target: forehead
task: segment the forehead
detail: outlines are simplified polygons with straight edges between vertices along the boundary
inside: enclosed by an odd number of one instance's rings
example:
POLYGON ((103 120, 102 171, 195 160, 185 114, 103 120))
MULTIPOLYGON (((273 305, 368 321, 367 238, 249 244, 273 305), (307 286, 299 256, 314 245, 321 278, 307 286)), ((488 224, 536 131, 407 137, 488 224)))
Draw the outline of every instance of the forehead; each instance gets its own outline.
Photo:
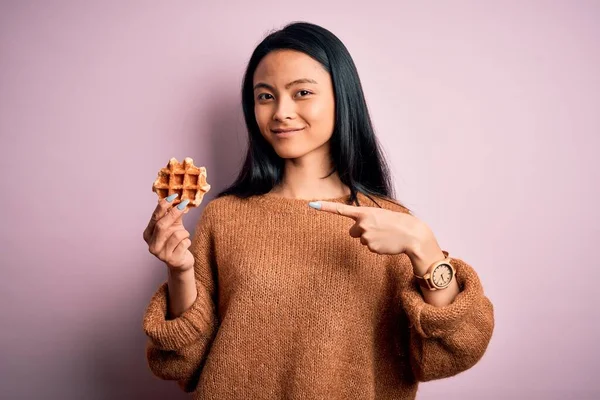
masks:
POLYGON ((280 81, 288 80, 280 83, 284 84, 294 79, 303 78, 317 78, 326 76, 328 73, 319 62, 304 53, 292 50, 278 50, 271 52, 264 57, 259 64, 254 74, 254 83, 261 81, 280 81))

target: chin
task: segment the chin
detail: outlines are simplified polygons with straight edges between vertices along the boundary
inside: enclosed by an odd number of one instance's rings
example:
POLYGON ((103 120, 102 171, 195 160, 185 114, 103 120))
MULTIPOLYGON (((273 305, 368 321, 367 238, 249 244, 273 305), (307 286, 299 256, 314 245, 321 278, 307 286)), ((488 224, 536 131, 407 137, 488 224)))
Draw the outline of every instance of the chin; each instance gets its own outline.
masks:
POLYGON ((291 142, 289 143, 279 143, 279 145, 276 144, 273 148, 278 156, 283 159, 296 159, 301 158, 308 155, 312 153, 319 154, 329 151, 328 145, 328 141, 321 145, 315 145, 311 143, 304 143, 304 146, 296 144, 291 142))
POLYGON ((306 152, 295 151, 291 149, 275 149, 275 151, 280 158, 285 159, 293 159, 300 158, 307 154, 306 152))

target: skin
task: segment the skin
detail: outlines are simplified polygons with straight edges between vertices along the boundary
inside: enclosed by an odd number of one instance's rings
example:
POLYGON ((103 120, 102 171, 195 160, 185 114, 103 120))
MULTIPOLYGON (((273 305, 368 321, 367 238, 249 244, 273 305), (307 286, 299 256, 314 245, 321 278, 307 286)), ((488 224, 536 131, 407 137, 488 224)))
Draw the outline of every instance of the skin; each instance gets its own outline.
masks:
MULTIPOLYGON (((321 179, 331 168, 329 141, 333 133, 335 117, 335 99, 330 75, 319 63, 304 53, 288 50, 271 52, 261 61, 254 75, 255 116, 262 135, 273 147, 277 154, 285 160, 285 169, 283 183, 271 192, 286 197, 299 199, 340 197, 351 192, 340 180, 337 172, 327 179, 321 179), (271 129, 282 128, 304 128, 291 137, 279 138, 271 129)), ((406 253, 411 260, 415 274, 423 276, 431 264, 445 258, 432 232, 426 224, 411 215, 377 208, 344 206, 342 216, 354 219, 357 223, 350 229, 350 234, 375 253, 388 254, 406 253)), ((436 306, 450 305, 460 290, 454 278, 447 289, 435 291, 422 290, 425 301, 436 306)), ((334 203, 321 202, 323 211, 337 213, 334 203)))
POLYGON ((349 193, 349 189, 344 186, 336 173, 326 179, 320 178, 327 175, 331 166, 329 142, 334 129, 335 113, 335 101, 331 77, 321 64, 303 53, 287 50, 270 52, 259 64, 254 74, 255 116, 262 135, 273 147, 276 153, 285 160, 284 175, 282 183, 271 192, 284 197, 300 199, 307 198, 333 198, 349 193), (278 128, 304 128, 290 137, 277 136, 270 130, 278 128))
POLYGON ((174 318, 179 316, 193 305, 197 296, 194 273, 194 259, 192 253, 188 250, 191 244, 190 235, 183 225, 183 214, 188 212, 187 207, 180 211, 163 197, 158 203, 143 234, 143 238, 148 245, 149 252, 165 263, 168 271, 168 318, 174 318))
MULTIPOLYGON (((304 53, 290 50, 278 50, 270 53, 261 60, 254 74, 253 81, 255 100, 255 118, 262 135, 284 161, 284 174, 281 184, 273 188, 271 193, 278 196, 297 199, 336 198, 349 194, 350 190, 341 181, 337 172, 325 179, 332 166, 330 155, 330 140, 334 130, 335 112, 335 99, 331 77, 321 64, 304 53), (274 129, 301 129, 288 137, 275 134, 274 129)), ((443 259, 444 255, 431 230, 426 224, 411 215, 372 207, 359 207, 322 201, 320 205, 320 212, 329 212, 356 221, 348 233, 374 253, 387 254, 406 253, 411 261, 414 273, 420 276, 424 275, 430 265, 443 259)), ((168 318, 178 317, 192 306, 197 296, 189 236, 182 223, 183 212, 162 199, 157 206, 144 233, 144 240, 148 243, 150 252, 166 264, 168 269, 168 318)), ((440 307, 450 304, 460 291, 454 278, 448 288, 434 292, 422 289, 424 299, 427 303, 440 307)))
MULTIPOLYGON (((335 213, 342 218, 349 218, 355 222, 349 230, 350 236, 357 239, 373 253, 391 255, 405 253, 410 259, 413 266, 413 273, 419 276, 424 276, 430 265, 445 258, 443 253, 431 229, 424 223, 408 213, 402 213, 374 207, 359 207, 343 204, 323 201, 319 203, 321 212, 335 213)), ((437 307, 449 305, 459 292, 457 281, 453 278, 449 286, 442 290, 431 291, 420 288, 425 301, 437 307)))

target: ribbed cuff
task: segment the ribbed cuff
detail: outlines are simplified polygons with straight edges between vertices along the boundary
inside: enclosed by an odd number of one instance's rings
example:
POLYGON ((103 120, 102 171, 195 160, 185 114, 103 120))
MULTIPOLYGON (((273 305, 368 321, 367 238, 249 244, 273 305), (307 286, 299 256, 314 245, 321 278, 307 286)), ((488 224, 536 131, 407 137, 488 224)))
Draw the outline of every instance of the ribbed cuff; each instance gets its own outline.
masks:
POLYGON ((205 288, 196 281, 198 295, 193 305, 180 316, 171 320, 167 320, 168 285, 166 282, 160 286, 152 298, 144 315, 143 326, 144 331, 154 345, 163 350, 179 350, 203 337, 211 334, 215 324, 215 315, 213 306, 208 293, 205 288))
POLYGON ((437 307, 425 302, 415 278, 402 295, 403 304, 411 324, 418 334, 424 338, 433 337, 441 337, 457 329, 460 324, 470 316, 481 301, 483 294, 483 288, 475 271, 469 265, 458 259, 453 259, 452 264, 456 271, 456 277, 460 292, 450 305, 442 307, 437 307))

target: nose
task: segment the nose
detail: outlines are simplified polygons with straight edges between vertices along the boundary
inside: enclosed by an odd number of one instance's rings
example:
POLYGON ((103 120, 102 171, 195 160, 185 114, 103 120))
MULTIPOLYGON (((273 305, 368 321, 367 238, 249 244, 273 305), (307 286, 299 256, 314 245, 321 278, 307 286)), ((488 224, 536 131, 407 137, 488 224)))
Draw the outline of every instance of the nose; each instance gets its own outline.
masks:
POLYGON ((273 115, 273 120, 280 121, 287 119, 293 119, 295 115, 295 104, 293 99, 283 98, 279 99, 277 103, 275 111, 273 115))

